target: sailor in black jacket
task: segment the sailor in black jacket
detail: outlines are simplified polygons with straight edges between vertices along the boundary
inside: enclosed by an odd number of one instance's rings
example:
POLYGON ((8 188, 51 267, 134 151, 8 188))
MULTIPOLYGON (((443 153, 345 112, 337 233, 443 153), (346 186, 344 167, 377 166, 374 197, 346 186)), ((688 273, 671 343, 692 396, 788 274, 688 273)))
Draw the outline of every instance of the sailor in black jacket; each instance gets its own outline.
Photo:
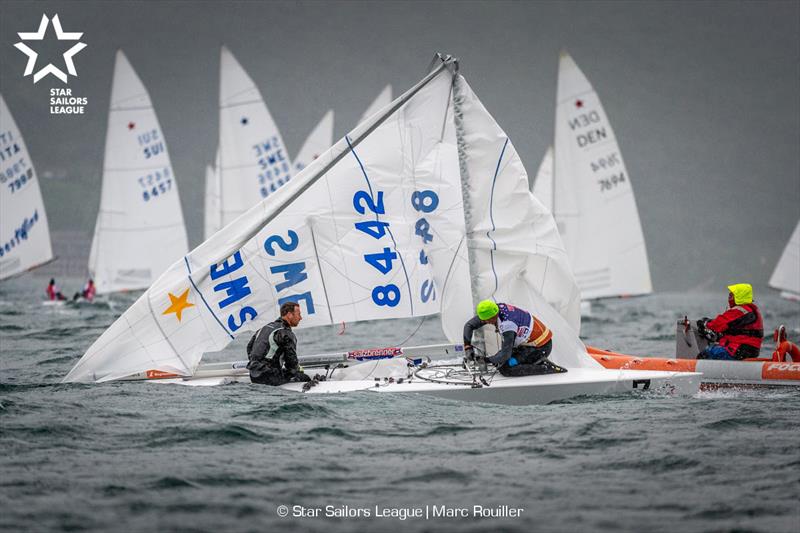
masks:
POLYGON ((294 302, 285 302, 280 309, 281 317, 263 327, 254 334, 247 346, 248 366, 251 382, 276 386, 293 381, 310 381, 310 377, 303 373, 299 365, 296 350, 297 340, 291 328, 297 326, 302 318, 300 306, 294 302))

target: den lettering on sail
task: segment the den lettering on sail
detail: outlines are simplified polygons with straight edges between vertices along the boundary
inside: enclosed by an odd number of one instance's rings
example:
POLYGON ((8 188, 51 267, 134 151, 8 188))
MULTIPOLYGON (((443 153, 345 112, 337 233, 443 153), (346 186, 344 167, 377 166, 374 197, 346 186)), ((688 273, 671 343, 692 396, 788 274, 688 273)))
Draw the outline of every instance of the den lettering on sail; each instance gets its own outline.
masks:
POLYGON ((50 114, 85 114, 85 107, 88 103, 88 98, 73 96, 71 88, 50 88, 50 114))

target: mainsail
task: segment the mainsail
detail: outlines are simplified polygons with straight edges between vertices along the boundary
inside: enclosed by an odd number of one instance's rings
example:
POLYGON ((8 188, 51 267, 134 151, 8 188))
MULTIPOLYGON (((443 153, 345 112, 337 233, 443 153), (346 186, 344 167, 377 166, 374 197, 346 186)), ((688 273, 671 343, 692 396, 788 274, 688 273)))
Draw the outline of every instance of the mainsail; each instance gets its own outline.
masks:
POLYGON ((333 145, 333 134, 334 114, 333 110, 329 110, 323 117, 305 141, 293 163, 294 171, 299 172, 312 161, 333 145))
POLYGON ((417 317, 442 312, 445 335, 452 341, 459 342, 464 319, 473 313, 470 272, 476 277, 473 293, 523 304, 544 318, 561 340, 551 357, 564 366, 597 367, 570 326, 546 303, 543 292, 575 309, 578 296, 552 217, 528 192, 525 170, 506 136, 457 72, 457 63, 447 58, 420 82, 329 149, 271 197, 260 202, 171 267, 90 348, 64 380, 69 381, 106 381, 145 372, 166 372, 192 376, 204 352, 219 351, 235 337, 273 320, 282 302, 298 301, 304 313, 303 327, 382 318, 417 317))
MULTIPOLYGON (((612 128, 597 94, 569 55, 562 52, 559 64, 555 134, 555 162, 552 193, 552 211, 558 224, 583 299, 651 293, 652 287, 646 249, 630 178, 612 128)), ((536 196, 547 204, 547 185, 535 185, 536 196)), ((542 162, 543 171, 548 166, 542 162)))
POLYGON ((4 99, 0 93, 0 280, 19 274, 50 261, 53 257, 46 214, 35 170, 23 138, 10 112, 4 99))
POLYGON ((228 49, 223 46, 221 50, 219 143, 220 149, 220 161, 218 167, 221 183, 221 207, 222 227, 227 225, 262 199, 272 194, 292 178, 291 162, 279 131, 256 85, 228 49))
POLYGON ((96 284, 98 294, 127 290, 145 289, 168 267, 189 249, 175 175, 168 154, 167 145, 147 91, 123 53, 119 50, 116 55, 106 138, 101 198, 89 260, 89 271, 96 284))
POLYGON ((769 281, 769 285, 774 288, 781 290, 781 296, 788 299, 796 300, 800 300, 800 222, 799 220, 781 256, 769 281))

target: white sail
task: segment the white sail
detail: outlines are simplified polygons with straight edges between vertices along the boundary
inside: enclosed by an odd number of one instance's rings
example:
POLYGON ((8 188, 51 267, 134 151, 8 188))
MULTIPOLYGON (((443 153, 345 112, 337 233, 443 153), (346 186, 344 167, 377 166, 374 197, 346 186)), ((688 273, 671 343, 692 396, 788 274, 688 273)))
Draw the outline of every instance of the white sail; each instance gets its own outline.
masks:
POLYGON ((444 317, 446 335, 459 341, 464 317, 472 314, 474 302, 470 292, 470 256, 478 270, 477 292, 524 305, 544 318, 561 339, 554 360, 573 366, 593 366, 573 331, 540 295, 558 292, 565 305, 574 306, 577 294, 552 217, 528 192, 525 171, 507 138, 459 76, 457 85, 462 102, 461 141, 457 146, 453 106, 453 64, 447 61, 385 109, 357 127, 271 197, 263 200, 174 265, 88 349, 65 381, 105 381, 148 372, 166 372, 192 376, 204 352, 220 350, 237 335, 256 329, 276 317, 281 302, 298 301, 304 314, 303 327, 372 319, 422 316, 457 308, 458 331, 453 331, 453 313, 444 317), (464 200, 470 203, 465 223, 464 200), (468 184, 462 196, 462 181, 468 184))
POLYGON ((528 177, 520 158, 507 136, 471 90, 463 77, 459 76, 456 83, 457 126, 461 137, 460 154, 467 242, 472 258, 471 273, 473 285, 472 298, 465 298, 464 291, 454 287, 455 296, 451 299, 447 290, 442 307, 442 322, 448 336, 453 342, 460 338, 464 322, 474 315, 473 300, 489 298, 519 306, 531 312, 549 326, 557 340, 550 358, 567 367, 599 367, 587 354, 576 333, 580 326, 580 294, 571 273, 568 258, 551 214, 529 191, 528 177))
MULTIPOLYGON (((221 228, 220 192, 220 185, 219 174, 216 166, 207 165, 205 177, 206 181, 205 186, 204 209, 204 240, 208 239, 221 228)), ((218 156, 216 161, 218 162, 218 156)))
POLYGON ((147 288, 171 264, 188 250, 187 236, 175 177, 162 131, 147 91, 123 53, 119 50, 116 55, 106 138, 101 198, 89 260, 89 271, 96 284, 98 294, 147 288))
POLYGON ((800 300, 800 222, 799 220, 781 256, 769 281, 770 286, 782 291, 781 295, 785 298, 796 300, 800 300))
POLYGON ((549 146, 541 162, 534 181, 532 191, 534 195, 551 213, 553 212, 554 188, 553 177, 554 179, 554 164, 553 147, 549 146))
POLYGON ((334 140, 333 135, 334 114, 333 110, 329 110, 323 117, 305 141, 293 163, 295 173, 299 172, 312 161, 333 145, 334 140))
POLYGON ((23 138, 4 99, 0 93, 0 281, 33 268, 53 259, 47 218, 35 170, 23 138))
POLYGON ((392 87, 389 83, 384 88, 364 112, 359 120, 359 123, 363 122, 392 102, 392 87))
POLYGON ((616 138, 596 92, 570 56, 562 52, 559 65, 555 135, 554 214, 571 262, 572 268, 583 298, 589 299, 612 296, 645 294, 653 292, 645 244, 629 174, 625 166, 616 138))
POLYGON ((221 52, 220 95, 220 165, 222 226, 227 225, 262 199, 267 197, 291 179, 291 163, 280 133, 257 87, 229 50, 223 46, 221 52))

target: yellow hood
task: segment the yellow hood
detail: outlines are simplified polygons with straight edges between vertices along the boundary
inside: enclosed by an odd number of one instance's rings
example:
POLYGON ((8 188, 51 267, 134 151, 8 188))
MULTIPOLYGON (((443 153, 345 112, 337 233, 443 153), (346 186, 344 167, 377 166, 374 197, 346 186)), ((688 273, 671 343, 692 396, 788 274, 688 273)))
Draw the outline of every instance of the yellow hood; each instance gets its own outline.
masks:
POLYGON ((753 290, 751 284, 741 283, 739 284, 734 284, 727 287, 734 296, 735 305, 739 305, 752 303, 753 299, 753 290))

